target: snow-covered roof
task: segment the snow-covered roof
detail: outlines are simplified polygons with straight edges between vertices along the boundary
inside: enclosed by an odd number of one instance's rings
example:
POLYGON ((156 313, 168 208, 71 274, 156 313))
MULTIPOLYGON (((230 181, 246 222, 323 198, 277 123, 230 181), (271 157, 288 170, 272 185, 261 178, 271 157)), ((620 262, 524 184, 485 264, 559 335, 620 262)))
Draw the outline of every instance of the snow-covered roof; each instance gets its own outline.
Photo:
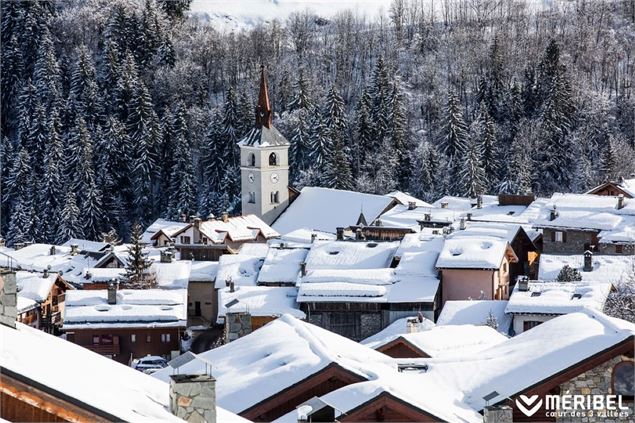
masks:
POLYGON ((125 275, 127 271, 123 268, 96 268, 85 268, 83 271, 84 279, 86 279, 85 283, 89 283, 106 282, 114 280, 121 280, 125 275))
POLYGON ((406 234, 402 240, 395 254, 400 258, 399 262, 395 270, 395 274, 400 275, 416 275, 436 277, 438 272, 435 266, 440 252, 442 250, 444 242, 442 237, 427 237, 421 234, 406 234))
POLYGON ((575 312, 585 308, 589 308, 602 311, 613 284, 608 283, 590 282, 529 282, 527 291, 519 291, 519 283, 515 286, 505 311, 509 313, 554 314, 562 314, 575 312))
POLYGON ((272 227, 280 234, 285 234, 303 228, 308 228, 325 232, 335 233, 337 227, 347 227, 356 224, 362 211, 368 223, 373 221, 396 201, 391 197, 318 187, 306 187, 301 190, 299 197, 277 218, 272 227))
POLYGON ((431 207, 417 207, 413 209, 409 209, 407 205, 398 204, 382 215, 380 218, 382 226, 389 227, 410 228, 416 230, 420 228, 419 221, 425 221, 445 225, 453 222, 457 220, 465 214, 463 210, 446 209, 431 207))
POLYGON ((215 281, 215 287, 220 288, 225 287, 227 282, 233 281, 236 286, 255 286, 259 272, 264 260, 263 258, 240 254, 225 254, 219 257, 218 269, 215 281))
POLYGON ((206 282, 215 281, 217 273, 219 264, 218 262, 204 261, 191 261, 191 270, 189 278, 189 282, 206 282))
POLYGON ((399 191, 394 191, 385 195, 391 197, 395 199, 402 205, 408 206, 410 202, 414 202, 417 207, 432 207, 432 205, 409 194, 399 191))
POLYGON ((19 292, 18 294, 16 303, 16 307, 18 314, 23 313, 30 310, 38 307, 39 306, 38 302, 32 299, 26 297, 20 296, 19 292))
POLYGON ((187 222, 180 222, 172 221, 160 218, 156 220, 146 229, 142 236, 142 241, 147 244, 152 244, 152 237, 156 235, 160 231, 171 237, 182 229, 188 226, 190 224, 187 222))
POLYGON ((92 241, 83 239, 71 238, 61 246, 71 247, 73 245, 77 245, 80 251, 90 253, 101 253, 105 251, 111 244, 103 242, 97 241, 92 241))
POLYGON ((372 269, 385 268, 389 267, 392 259, 399 245, 399 242, 378 242, 370 241, 366 242, 348 241, 316 241, 312 246, 306 258, 306 266, 308 270, 321 269, 372 269))
POLYGON ((237 144, 241 146, 258 147, 284 146, 289 144, 288 140, 272 125, 268 127, 263 126, 259 127, 255 127, 250 130, 245 137, 241 139, 237 144))
POLYGON ((300 264, 305 260, 308 251, 303 248, 275 248, 271 247, 269 250, 258 276, 258 284, 273 283, 295 283, 298 277, 300 270, 300 264))
POLYGON ((273 246, 283 244, 289 247, 298 248, 303 247, 308 249, 311 245, 311 240, 313 235, 315 235, 317 240, 335 240, 336 238, 335 234, 303 228, 300 228, 283 235, 278 239, 269 240, 268 243, 273 246))
POLYGON ((250 243, 245 243, 240 246, 239 254, 243 255, 247 255, 264 259, 268 253, 269 249, 269 243, 254 243, 248 242, 250 243))
POLYGON ((187 318, 187 289, 174 289, 170 290, 158 289, 148 289, 142 290, 122 289, 117 291, 117 303, 112 305, 107 303, 107 290, 70 290, 66 292, 63 329, 68 330, 76 328, 97 327, 164 327, 185 326, 187 318))
MULTIPOLYGON (((477 203, 477 199, 473 198, 450 196, 444 196, 433 203, 433 206, 437 208, 441 208, 443 203, 447 203, 447 209, 465 211, 472 209, 477 203)), ((494 195, 483 195, 482 198, 483 202, 483 206, 492 205, 490 204, 498 205, 498 197, 494 195)))
POLYGON ((50 274, 45 279, 42 274, 23 271, 18 271, 16 274, 16 283, 19 297, 29 298, 30 299, 38 302, 42 302, 46 300, 57 278, 58 274, 50 274))
POLYGON ((228 287, 219 289, 218 294, 218 323, 222 323, 227 311, 225 305, 234 300, 239 301, 228 309, 231 312, 238 312, 247 311, 253 316, 279 316, 285 314, 289 314, 295 317, 302 319, 306 318, 305 313, 299 310, 299 306, 296 300, 298 290, 294 287, 274 287, 252 286, 237 286, 232 293, 228 287))
POLYGON ((635 241, 635 199, 623 199, 624 206, 618 209, 618 197, 602 196, 587 194, 567 194, 555 193, 540 211, 538 218, 534 221, 534 226, 538 228, 571 229, 594 231, 599 231, 600 242, 630 242, 635 241), (551 214, 555 205, 556 211, 556 218, 551 221, 551 214))
POLYGON ((619 187, 628 193, 633 197, 635 197, 635 178, 630 178, 632 179, 626 179, 621 181, 619 185, 619 187))
POLYGON ((176 261, 171 263, 166 263, 154 262, 151 267, 151 271, 155 272, 157 283, 160 288, 167 289, 174 289, 187 288, 190 276, 192 261, 176 261))
POLYGON ((495 269, 499 268, 506 254, 515 256, 507 241, 493 236, 456 236, 451 238, 446 239, 442 250, 436 264, 436 268, 462 268, 485 269, 495 269))
POLYGON ((457 300, 455 301, 446 301, 440 314, 437 320, 437 325, 464 325, 468 324, 479 325, 484 325, 491 312, 498 324, 498 331, 502 333, 508 333, 512 323, 512 316, 505 313, 508 301, 498 300, 457 300))
POLYGON ((227 238, 235 242, 256 240, 259 234, 266 238, 270 238, 277 237, 279 234, 256 215, 251 214, 247 215, 230 217, 225 221, 218 219, 209 220, 201 222, 200 226, 200 230, 212 243, 221 244, 225 242, 227 238))
POLYGON ((92 267, 97 261, 96 259, 80 254, 74 256, 70 254, 70 247, 61 246, 57 246, 49 244, 33 244, 17 250, 8 250, 3 253, 14 260, 0 254, 0 266, 10 267, 10 264, 23 270, 36 271, 41 272, 48 268, 51 272, 63 272, 65 281, 67 276, 76 275, 82 277, 82 270, 87 267, 92 267), (51 254, 51 247, 54 247, 54 254, 51 254))
POLYGON ((439 389, 449 388, 463 392, 462 396, 454 399, 463 402, 479 410, 486 405, 484 397, 495 390, 499 395, 489 400, 489 404, 494 404, 512 396, 619 343, 635 336, 635 324, 609 317, 599 312, 586 309, 580 312, 559 316, 490 348, 481 351, 477 354, 468 354, 458 359, 445 357, 423 360, 428 366, 428 371, 420 375, 421 383, 430 383, 437 384, 439 389))
POLYGON ((418 332, 397 334, 388 336, 382 339, 371 341, 362 341, 363 344, 369 346, 370 348, 377 349, 397 339, 402 339, 406 342, 412 345, 430 357, 455 356, 476 352, 500 343, 506 341, 507 337, 489 326, 481 325, 448 325, 444 326, 436 326, 418 332))
MULTIPOLYGON (((62 395, 106 413, 109 420, 136 422, 145 421, 183 421, 169 412, 169 384, 152 377, 73 343, 18 323, 15 329, 0 324, 0 366, 3 370, 12 372, 33 381, 48 390, 54 395, 62 395), (62 357, 72 366, 51 366, 49 360, 43 359, 42 354, 44 350, 49 357, 62 357)), ((217 406, 217 417, 219 422, 244 423, 248 421, 217 406)))
POLYGON ((522 228, 521 224, 513 223, 476 222, 472 221, 465 222, 466 227, 463 231, 459 229, 455 231, 448 236, 450 238, 475 236, 479 237, 486 236, 491 236, 505 240, 510 243, 513 241, 516 235, 522 228))
POLYGON ((431 328, 435 326, 434 322, 422 316, 417 316, 413 315, 413 316, 398 319, 379 332, 359 342, 365 345, 374 344, 390 337, 396 337, 400 335, 408 333, 409 321, 411 321, 417 331, 423 331, 431 328), (417 319, 422 318, 421 322, 417 319))
POLYGON ((593 270, 589 272, 583 271, 584 263, 584 257, 582 254, 578 255, 565 255, 543 254, 540 256, 538 280, 552 281, 556 279, 562 268, 566 265, 578 270, 582 277, 582 281, 595 282, 606 282, 616 284, 628 277, 631 272, 635 272, 635 260, 634 256, 624 255, 594 255, 592 258, 593 270))
MULTIPOLYGON (((289 315, 284 315, 257 330, 228 344, 198 355, 214 364, 212 372, 217 381, 216 388, 217 400, 219 405, 235 413, 239 413, 262 401, 307 378, 334 363, 366 379, 374 378, 379 368, 396 372, 396 365, 393 359, 339 335, 297 319, 289 315)), ((205 369, 205 363, 194 359, 180 368, 179 373, 201 371, 205 369)), ((167 381, 174 369, 168 367, 156 372, 151 376, 167 381)))

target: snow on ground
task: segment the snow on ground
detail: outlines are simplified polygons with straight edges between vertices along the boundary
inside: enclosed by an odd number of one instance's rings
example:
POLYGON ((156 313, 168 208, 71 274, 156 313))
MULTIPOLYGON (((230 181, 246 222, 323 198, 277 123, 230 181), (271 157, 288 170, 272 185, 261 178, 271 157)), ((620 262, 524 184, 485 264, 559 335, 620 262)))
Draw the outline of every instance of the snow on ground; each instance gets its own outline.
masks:
POLYGON ((509 301, 493 300, 458 300, 456 301, 446 301, 440 314, 437 320, 437 325, 464 325, 468 324, 479 325, 484 325, 490 313, 495 317, 498 324, 498 330, 502 333, 508 333, 512 323, 512 316, 505 313, 505 309, 509 301))
POLYGON ((337 227, 347 227, 356 224, 362 211, 368 224, 372 222, 394 202, 393 198, 379 195, 367 194, 349 191, 315 187, 304 187, 297 198, 278 218, 272 226, 278 232, 283 235, 296 230, 306 228, 324 232, 335 233, 337 227))
MULTIPOLYGON (((348 370, 367 379, 375 378, 378 372, 384 370, 396 372, 396 365, 393 359, 355 342, 318 327, 299 320, 289 315, 284 315, 249 335, 227 344, 199 355, 214 364, 212 372, 217 381, 217 400, 219 405, 231 411, 238 413, 271 396, 301 381, 332 363, 336 363, 348 370)), ((180 373, 203 371, 206 365, 200 361, 194 360, 179 368, 180 373)), ((167 381, 174 369, 168 367, 153 374, 156 378, 167 381)))
POLYGON ((593 270, 589 272, 583 271, 584 263, 584 257, 582 254, 578 255, 565 255, 543 254, 540 257, 538 280, 551 281, 555 280, 563 267, 567 265, 579 271, 583 281, 594 282, 606 282, 616 284, 628 277, 630 271, 635 271, 635 257, 626 255, 622 256, 618 255, 594 255, 592 259, 593 270))
POLYGON ((519 283, 515 286, 506 308, 506 313, 562 314, 575 312, 585 308, 602 310, 612 287, 611 283, 587 282, 530 282, 528 291, 519 291, 519 283))
POLYGON ((301 319, 306 319, 305 313, 299 310, 299 306, 296 300, 298 290, 294 287, 274 287, 252 286, 239 286, 231 293, 229 288, 218 289, 218 314, 217 323, 222 324, 225 316, 228 309, 224 306, 234 300, 239 302, 231 306, 228 311, 235 312, 242 312, 247 311, 253 316, 279 316, 284 314, 288 314, 301 319))

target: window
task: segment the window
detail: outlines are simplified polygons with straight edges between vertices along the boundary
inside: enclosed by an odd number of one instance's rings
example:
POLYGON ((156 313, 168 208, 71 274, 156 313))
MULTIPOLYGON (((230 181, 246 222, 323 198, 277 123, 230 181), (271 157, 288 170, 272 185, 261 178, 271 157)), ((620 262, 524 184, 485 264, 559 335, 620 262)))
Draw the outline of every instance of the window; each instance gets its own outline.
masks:
POLYGON ((503 263, 502 269, 503 273, 507 273, 508 271, 508 265, 506 261, 504 262, 503 263))
POLYGON ((98 336, 93 336, 92 339, 92 343, 95 344, 99 344, 100 342, 100 337, 98 336))
POLYGON ((612 382, 613 394, 618 395, 622 395, 626 399, 632 400, 634 398, 635 388, 635 366, 633 361, 622 361, 616 365, 613 369, 612 382))
POLYGON ((146 335, 146 342, 149 343, 151 342, 151 335, 147 334, 149 335, 146 335))
POLYGON ((250 153, 249 158, 249 166, 254 167, 255 167, 256 159, 254 154, 252 153, 250 153))
POLYGON ((271 192, 271 203, 274 204, 278 204, 279 202, 279 191, 274 191, 276 192, 271 192))
POLYGON ((544 322, 534 321, 527 321, 523 322, 523 331, 526 331, 531 329, 539 325, 544 322))
POLYGON ((554 234, 555 239, 553 240, 556 242, 565 242, 565 240, 564 233, 560 231, 555 231, 554 234))
POLYGON ((618 254, 622 254, 623 252, 623 245, 616 245, 615 248, 615 252, 618 254))
POLYGON ((166 339, 165 334, 161 334, 161 342, 166 342, 166 339))
POLYGON ((131 342, 134 343, 136 342, 136 334, 131 334, 131 342))
POLYGON ((166 342, 170 342, 171 341, 171 337, 169 333, 167 334, 166 335, 166 342))
POLYGON ((269 165, 272 166, 277 166, 278 164, 278 159, 276 153, 271 153, 269 156, 269 165))
POLYGON ((183 244, 190 244, 191 240, 189 236, 180 236, 180 243, 183 244))
POLYGON ((256 200, 255 196, 256 198, 255 192, 249 192, 249 198, 248 202, 254 204, 255 204, 256 200))

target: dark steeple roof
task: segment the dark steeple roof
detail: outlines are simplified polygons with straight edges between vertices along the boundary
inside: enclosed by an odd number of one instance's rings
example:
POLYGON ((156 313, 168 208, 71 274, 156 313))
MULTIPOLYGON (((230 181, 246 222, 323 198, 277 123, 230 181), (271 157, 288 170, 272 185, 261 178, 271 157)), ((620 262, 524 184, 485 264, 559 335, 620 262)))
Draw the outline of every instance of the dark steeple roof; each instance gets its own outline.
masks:
POLYGON ((256 108, 256 120, 255 120, 257 128, 263 127, 270 128, 272 123, 272 112, 269 99, 267 80, 266 73, 264 65, 261 65, 261 76, 259 94, 258 102, 256 108))

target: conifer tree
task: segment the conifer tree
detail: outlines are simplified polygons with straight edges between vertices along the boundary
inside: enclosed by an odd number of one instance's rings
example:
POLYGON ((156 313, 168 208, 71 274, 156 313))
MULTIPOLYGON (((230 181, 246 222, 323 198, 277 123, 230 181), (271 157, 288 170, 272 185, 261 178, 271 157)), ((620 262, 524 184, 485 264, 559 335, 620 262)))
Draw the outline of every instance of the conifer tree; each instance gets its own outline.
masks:
POLYGON ((172 134, 174 138, 174 144, 175 148, 169 188, 169 192, 170 196, 169 200, 168 217, 174 220, 178 220, 181 215, 191 216, 197 211, 196 196, 196 183, 195 179, 193 161, 187 135, 187 125, 185 119, 184 105, 181 102, 177 108, 172 127, 172 134))
POLYGON ((68 109, 69 119, 74 120, 78 117, 82 118, 90 129, 94 130, 102 118, 103 112, 97 83, 95 70, 90 53, 86 46, 81 45, 76 51, 76 59, 71 76, 70 85, 70 90, 68 102, 68 109))
POLYGON ((156 279, 150 271, 152 260, 148 259, 148 253, 144 250, 144 246, 142 240, 142 231, 140 223, 134 223, 132 227, 130 246, 128 248, 128 263, 126 267, 126 285, 132 288, 141 289, 146 289, 156 287, 156 279))
POLYGON ((614 148, 612 140, 612 137, 608 137, 605 142, 601 157, 600 166, 600 172, 605 181, 616 181, 618 174, 617 164, 618 162, 617 153, 614 148))
POLYGON ((406 187, 411 174, 412 166, 410 152, 410 146, 407 125, 407 120, 403 97, 398 83, 394 83, 391 95, 391 106, 389 118, 390 125, 389 134, 391 141, 393 150, 397 158, 397 165, 395 177, 399 187, 406 187))
POLYGON ((324 165, 332 150, 333 146, 332 141, 328 136, 327 131, 324 125, 322 115, 315 108, 311 113, 309 120, 309 148, 310 146, 309 156, 312 167, 319 169, 324 165))
POLYGON ((353 163, 353 173, 356 174, 360 172, 363 164, 366 163, 366 155, 372 153, 374 145, 371 117, 372 99, 368 90, 363 89, 356 107, 355 136, 355 142, 353 148, 352 154, 354 158, 353 163))
POLYGON ((459 185, 460 189, 460 195, 473 198, 484 193, 486 188, 485 172, 482 165, 482 152, 480 147, 476 140, 470 138, 466 147, 463 159, 461 164, 460 179, 459 185))
POLYGON ((500 156, 499 145, 497 138, 497 126, 490 114, 485 103, 481 103, 478 116, 474 124, 474 129, 472 135, 477 141, 482 154, 481 157, 482 166, 485 173, 486 187, 486 191, 489 191, 499 184, 501 155, 500 156))
POLYGON ((348 190, 352 190, 354 187, 354 183, 348 159, 347 149, 339 138, 337 138, 333 146, 333 150, 326 160, 323 178, 323 186, 330 188, 348 190))
POLYGON ((58 218, 56 241, 57 244, 63 244, 71 238, 84 238, 80 222, 80 212, 77 205, 75 193, 69 189, 66 194, 64 206, 58 218))

